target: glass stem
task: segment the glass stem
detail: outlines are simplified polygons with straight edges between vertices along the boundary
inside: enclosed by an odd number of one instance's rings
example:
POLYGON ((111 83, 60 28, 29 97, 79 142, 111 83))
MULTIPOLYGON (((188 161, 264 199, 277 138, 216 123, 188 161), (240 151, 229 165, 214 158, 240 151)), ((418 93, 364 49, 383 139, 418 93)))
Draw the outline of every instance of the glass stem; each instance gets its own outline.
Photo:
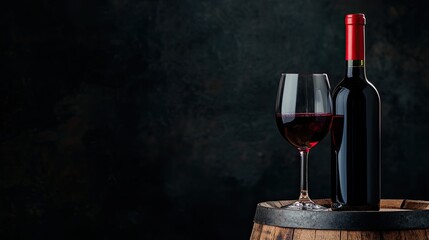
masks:
POLYGON ((309 196, 308 191, 308 158, 309 150, 311 149, 305 149, 301 150, 302 149, 299 150, 301 163, 300 183, 300 191, 299 202, 304 203, 308 202, 312 202, 309 196))

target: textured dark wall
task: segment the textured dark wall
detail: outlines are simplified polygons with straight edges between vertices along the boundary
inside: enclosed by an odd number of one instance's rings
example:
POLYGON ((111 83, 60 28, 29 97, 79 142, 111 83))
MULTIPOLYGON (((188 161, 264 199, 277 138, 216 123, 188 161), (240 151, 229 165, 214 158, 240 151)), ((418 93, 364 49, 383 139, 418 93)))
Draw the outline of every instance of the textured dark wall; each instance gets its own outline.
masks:
MULTIPOLYGON (((429 199, 429 160, 426 153, 428 143, 429 31, 424 1, 360 1, 222 0, 82 1, 22 1, 9 1, 1 7, 1 63, 0 202, 0 235, 11 235, 23 239, 80 239, 84 237, 125 239, 137 236, 143 239, 244 239, 249 237, 256 203, 268 200, 297 198, 299 165, 296 150, 283 140, 276 128, 273 113, 278 81, 281 72, 307 71, 329 73, 332 86, 337 84, 344 72, 344 14, 363 11, 367 16, 367 76, 379 89, 383 104, 383 198, 429 199)), ((310 191, 313 198, 329 197, 329 141, 325 140, 310 153, 310 191)))

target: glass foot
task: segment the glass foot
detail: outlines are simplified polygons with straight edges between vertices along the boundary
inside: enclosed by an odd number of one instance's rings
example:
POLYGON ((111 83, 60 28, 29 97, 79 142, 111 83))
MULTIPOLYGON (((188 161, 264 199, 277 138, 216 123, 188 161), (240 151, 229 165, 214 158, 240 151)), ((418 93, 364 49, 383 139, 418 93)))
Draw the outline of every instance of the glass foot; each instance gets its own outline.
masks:
POLYGON ((318 211, 329 211, 329 208, 327 208, 323 206, 317 204, 312 201, 300 202, 298 201, 291 204, 283 206, 282 208, 288 209, 291 210, 301 210, 318 211))

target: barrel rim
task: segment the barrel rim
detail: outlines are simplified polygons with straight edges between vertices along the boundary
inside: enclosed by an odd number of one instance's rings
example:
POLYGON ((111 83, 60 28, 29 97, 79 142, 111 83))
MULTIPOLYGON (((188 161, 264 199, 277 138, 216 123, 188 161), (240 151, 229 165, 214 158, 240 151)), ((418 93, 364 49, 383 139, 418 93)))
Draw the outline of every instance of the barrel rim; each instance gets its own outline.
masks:
MULTIPOLYGON (((276 201, 271 201, 267 202, 258 203, 254 219, 254 222, 259 224, 291 228, 313 229, 332 230, 383 230, 422 229, 429 228, 429 209, 410 209, 413 211, 318 211, 300 211, 292 210, 276 207, 268 207, 261 205, 274 202, 276 201)), ((423 200, 418 201, 423 201, 429 203, 423 200)))

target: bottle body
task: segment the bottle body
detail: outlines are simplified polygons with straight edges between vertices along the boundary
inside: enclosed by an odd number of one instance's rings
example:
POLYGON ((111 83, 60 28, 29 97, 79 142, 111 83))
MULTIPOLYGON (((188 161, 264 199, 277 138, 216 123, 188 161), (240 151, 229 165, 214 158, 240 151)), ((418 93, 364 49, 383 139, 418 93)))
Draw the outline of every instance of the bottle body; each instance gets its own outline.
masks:
POLYGON ((331 170, 332 210, 351 210, 355 211, 366 210, 379 210, 380 201, 381 175, 381 103, 378 91, 366 78, 364 55, 364 33, 365 17, 363 20, 354 14, 350 17, 346 16, 347 33, 348 37, 346 44, 346 73, 344 78, 336 87, 333 94, 334 116, 331 131, 332 142, 331 147, 331 170), (351 36, 349 30, 353 32, 351 36), (351 53, 348 51, 356 51, 351 53))
POLYGON ((336 88, 333 95, 334 111, 334 115, 332 131, 332 156, 333 176, 332 183, 334 210, 379 210, 380 198, 380 159, 381 155, 380 148, 381 131, 380 110, 380 98, 378 93, 374 86, 365 79, 359 78, 350 78, 346 77, 336 88))

